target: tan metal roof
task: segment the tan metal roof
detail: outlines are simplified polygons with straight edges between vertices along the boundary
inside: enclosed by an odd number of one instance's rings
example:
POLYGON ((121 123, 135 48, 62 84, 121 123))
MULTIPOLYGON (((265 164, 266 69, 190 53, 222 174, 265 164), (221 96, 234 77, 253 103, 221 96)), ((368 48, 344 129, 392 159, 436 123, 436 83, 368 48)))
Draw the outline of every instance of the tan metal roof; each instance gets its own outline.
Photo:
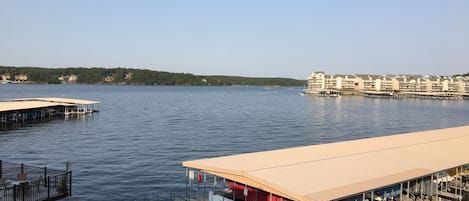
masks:
POLYGON ((83 105, 90 104, 96 104, 100 102, 95 101, 78 99, 64 98, 48 97, 44 97, 42 98, 28 98, 14 99, 12 100, 19 101, 28 101, 33 100, 40 101, 55 102, 60 103, 79 104, 85 104, 83 105))
POLYGON ((333 143, 293 148, 197 160, 183 162, 183 166, 197 169, 267 191, 294 200, 329 200, 336 199, 385 186, 469 163, 469 157, 467 146, 469 142, 469 126, 419 132, 333 143))
POLYGON ((11 102, 0 102, 0 112, 9 111, 20 110, 27 109, 40 108, 44 107, 63 106, 71 106, 74 104, 62 103, 58 103, 39 101, 15 101, 11 102))

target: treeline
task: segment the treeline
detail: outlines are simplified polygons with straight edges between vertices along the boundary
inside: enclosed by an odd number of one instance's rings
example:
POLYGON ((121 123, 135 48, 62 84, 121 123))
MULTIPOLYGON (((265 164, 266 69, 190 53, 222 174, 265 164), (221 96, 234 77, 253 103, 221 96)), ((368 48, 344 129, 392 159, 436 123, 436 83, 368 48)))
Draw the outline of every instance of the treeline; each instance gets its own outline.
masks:
POLYGON ((469 76, 469 71, 468 73, 462 74, 458 74, 454 75, 454 77, 461 76, 466 77, 464 76, 469 76))
POLYGON ((21 82, 30 83, 44 83, 51 84, 70 83, 93 84, 117 84, 140 85, 172 85, 195 86, 220 86, 243 85, 253 85, 262 86, 267 85, 290 86, 302 86, 306 84, 306 81, 287 78, 257 78, 230 76, 209 76, 195 75, 187 73, 175 73, 140 69, 118 68, 85 68, 81 67, 75 68, 50 68, 28 67, 22 67, 0 66, 0 72, 1 78, 9 78, 5 80, 17 81, 21 78, 21 82))

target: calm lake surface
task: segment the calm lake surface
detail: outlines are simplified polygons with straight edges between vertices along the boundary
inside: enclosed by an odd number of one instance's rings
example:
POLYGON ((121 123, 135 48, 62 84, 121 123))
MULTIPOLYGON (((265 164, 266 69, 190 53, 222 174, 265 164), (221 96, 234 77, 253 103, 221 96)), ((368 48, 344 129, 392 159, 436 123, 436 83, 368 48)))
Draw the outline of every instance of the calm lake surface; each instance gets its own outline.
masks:
POLYGON ((67 160, 72 161, 73 179, 73 197, 65 200, 129 200, 154 195, 159 192, 184 191, 185 171, 181 166, 181 161, 210 157, 308 145, 416 131, 460 126, 469 124, 469 101, 460 100, 454 101, 408 99, 404 100, 370 99, 361 97, 322 98, 311 96, 298 96, 299 88, 276 88, 269 90, 259 87, 181 87, 82 85, 0 85, 0 99, 28 97, 63 97, 96 100, 102 102, 98 106, 99 112, 81 119, 56 119, 43 123, 32 123, 13 129, 0 131, 0 160, 25 163, 63 169, 67 160))

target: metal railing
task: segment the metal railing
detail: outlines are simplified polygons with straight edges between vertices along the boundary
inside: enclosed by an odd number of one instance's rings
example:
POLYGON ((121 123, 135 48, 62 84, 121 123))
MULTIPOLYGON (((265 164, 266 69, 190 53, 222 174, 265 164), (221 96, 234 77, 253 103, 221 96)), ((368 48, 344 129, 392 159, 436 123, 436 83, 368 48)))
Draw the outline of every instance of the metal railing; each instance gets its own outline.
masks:
POLYGON ((0 160, 0 201, 35 201, 56 200, 70 196, 72 193, 72 171, 64 171, 38 167, 28 165, 6 162, 0 160))

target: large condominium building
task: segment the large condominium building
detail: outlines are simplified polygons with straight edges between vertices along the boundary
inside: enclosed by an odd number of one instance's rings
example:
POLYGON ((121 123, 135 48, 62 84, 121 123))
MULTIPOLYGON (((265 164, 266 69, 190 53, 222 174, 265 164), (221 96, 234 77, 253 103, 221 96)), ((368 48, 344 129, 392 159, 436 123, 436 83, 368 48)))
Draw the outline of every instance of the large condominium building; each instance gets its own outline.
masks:
POLYGON ((426 79, 422 77, 412 76, 397 76, 392 79, 393 81, 392 86, 393 84, 393 91, 408 92, 427 92, 427 81, 426 79))
POLYGON ((325 73, 321 71, 317 71, 319 72, 313 72, 308 79, 308 89, 312 90, 317 89, 325 89, 325 73))
POLYGON ((377 90, 376 89, 376 85, 375 87, 376 81, 379 77, 380 76, 375 75, 359 74, 355 74, 358 80, 358 90, 365 91, 377 90))
POLYGON ((456 92, 460 91, 464 91, 464 81, 459 81, 458 79, 449 77, 444 80, 443 81, 443 91, 456 92))
POLYGON ((469 92, 469 77, 450 77, 428 76, 408 76, 402 75, 398 76, 390 75, 379 75, 357 74, 352 74, 344 75, 340 74, 332 75, 326 75, 322 70, 311 74, 308 79, 308 91, 331 90, 345 90, 368 91, 388 91, 411 92, 469 92))

